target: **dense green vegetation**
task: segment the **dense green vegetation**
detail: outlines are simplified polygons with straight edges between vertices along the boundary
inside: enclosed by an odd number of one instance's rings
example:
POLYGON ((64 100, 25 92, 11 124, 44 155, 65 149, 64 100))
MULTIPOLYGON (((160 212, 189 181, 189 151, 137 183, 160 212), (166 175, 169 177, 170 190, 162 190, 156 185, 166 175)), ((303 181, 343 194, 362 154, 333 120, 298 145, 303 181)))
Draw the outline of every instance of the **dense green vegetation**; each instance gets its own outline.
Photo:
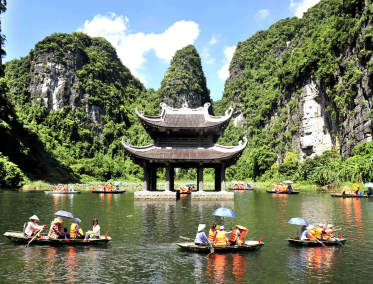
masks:
POLYGON ((293 134, 297 134, 299 123, 289 124, 290 119, 299 102, 299 97, 306 78, 313 77, 322 82, 328 96, 326 111, 341 131, 345 121, 353 112, 351 103, 357 95, 357 88, 362 75, 359 66, 367 66, 372 75, 372 61, 369 61, 372 53, 372 28, 370 24, 373 19, 373 5, 371 1, 355 0, 349 1, 335 0, 322 0, 304 14, 303 18, 287 18, 276 23, 267 30, 258 32, 248 40, 239 43, 230 66, 230 77, 226 82, 223 99, 216 104, 215 111, 221 115, 228 104, 234 102, 235 109, 241 109, 245 117, 243 129, 230 127, 218 142, 222 142, 231 136, 248 136, 250 143, 237 165, 228 170, 228 178, 242 179, 253 178, 257 180, 291 178, 301 181, 323 184, 347 180, 362 181, 373 180, 373 172, 369 171, 373 165, 372 160, 365 150, 346 160, 341 157, 339 151, 326 152, 323 156, 300 163, 291 143, 293 134), (269 121, 276 111, 278 116, 269 121), (277 157, 284 163, 276 164, 277 157), (295 97, 289 97, 290 92, 295 93, 295 97), (348 53, 347 57, 341 55, 348 53))

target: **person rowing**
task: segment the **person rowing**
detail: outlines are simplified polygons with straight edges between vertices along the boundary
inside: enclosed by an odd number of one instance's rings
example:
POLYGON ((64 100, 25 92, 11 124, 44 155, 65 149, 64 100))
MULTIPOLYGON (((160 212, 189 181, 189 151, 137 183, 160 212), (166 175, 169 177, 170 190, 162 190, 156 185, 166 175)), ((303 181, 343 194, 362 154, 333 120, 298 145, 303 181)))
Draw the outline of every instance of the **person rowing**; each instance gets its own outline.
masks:
POLYGON ((342 191, 341 194, 344 195, 350 195, 351 193, 350 189, 348 188, 350 187, 344 186, 342 191))
POLYGON ((328 234, 328 233, 325 229, 325 224, 319 224, 319 226, 320 227, 316 228, 314 237, 320 241, 325 241, 329 239, 330 238, 330 234, 328 234))
POLYGON ((211 245, 211 243, 207 237, 204 231, 204 229, 206 225, 204 224, 199 224, 197 231, 198 231, 197 233, 194 241, 196 245, 202 246, 206 246, 211 245))
POLYGON ((373 195, 373 190, 370 186, 367 191, 366 189, 364 192, 365 193, 367 193, 367 196, 373 195))
POLYGON ((36 221, 39 221, 38 217, 35 215, 34 215, 29 218, 30 219, 24 233, 27 237, 31 237, 35 235, 41 230, 45 229, 46 225, 40 226, 36 224, 36 221))

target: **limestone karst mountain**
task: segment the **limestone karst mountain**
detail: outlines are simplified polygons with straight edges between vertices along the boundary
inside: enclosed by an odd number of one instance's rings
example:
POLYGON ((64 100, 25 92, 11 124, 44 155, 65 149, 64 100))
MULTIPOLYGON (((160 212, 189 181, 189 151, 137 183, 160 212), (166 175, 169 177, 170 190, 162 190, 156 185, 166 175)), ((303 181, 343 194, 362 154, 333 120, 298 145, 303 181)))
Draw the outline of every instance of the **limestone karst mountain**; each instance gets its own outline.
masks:
POLYGON ((211 102, 210 96, 210 92, 206 85, 206 79, 203 72, 200 57, 196 49, 193 45, 189 45, 176 52, 171 62, 171 65, 168 70, 162 81, 160 91, 159 89, 160 95, 164 98, 164 102, 168 105, 175 108, 180 108, 185 101, 188 103, 189 107, 195 108, 203 106, 207 102, 211 102))
POLYGON ((346 158, 351 157, 354 146, 372 139, 372 76, 373 72, 372 35, 372 3, 361 0, 357 1, 347 1, 323 0, 307 11, 301 19, 295 17, 282 20, 272 25, 267 31, 260 31, 250 38, 239 43, 230 65, 230 73, 220 105, 233 101, 235 109, 242 112, 244 119, 244 130, 250 134, 250 144, 254 147, 269 145, 277 154, 277 160, 282 163, 288 151, 296 150, 301 153, 301 160, 319 155, 325 150, 336 149, 346 158))

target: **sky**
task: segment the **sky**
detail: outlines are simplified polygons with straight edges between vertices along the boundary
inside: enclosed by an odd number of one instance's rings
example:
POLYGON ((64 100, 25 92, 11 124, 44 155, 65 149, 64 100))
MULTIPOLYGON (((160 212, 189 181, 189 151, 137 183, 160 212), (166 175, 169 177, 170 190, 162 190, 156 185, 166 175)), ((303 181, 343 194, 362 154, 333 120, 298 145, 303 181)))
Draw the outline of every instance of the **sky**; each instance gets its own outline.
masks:
POLYGON ((189 44, 193 44, 202 58, 202 67, 207 80, 207 86, 211 91, 211 98, 215 101, 220 100, 223 94, 225 81, 229 74, 228 68, 238 42, 244 41, 260 30, 266 30, 273 24, 282 19, 295 16, 301 18, 306 11, 321 0, 268 0, 256 1, 252 0, 176 1, 159 0, 137 1, 118 0, 112 1, 81 0, 77 1, 25 0, 8 1, 7 10, 1 17, 2 30, 6 37, 5 50, 7 54, 3 62, 26 56, 37 42, 56 32, 69 33, 80 31, 92 36, 98 36, 105 37, 116 48, 119 58, 146 87, 158 90, 170 64, 172 58, 176 51, 189 44))

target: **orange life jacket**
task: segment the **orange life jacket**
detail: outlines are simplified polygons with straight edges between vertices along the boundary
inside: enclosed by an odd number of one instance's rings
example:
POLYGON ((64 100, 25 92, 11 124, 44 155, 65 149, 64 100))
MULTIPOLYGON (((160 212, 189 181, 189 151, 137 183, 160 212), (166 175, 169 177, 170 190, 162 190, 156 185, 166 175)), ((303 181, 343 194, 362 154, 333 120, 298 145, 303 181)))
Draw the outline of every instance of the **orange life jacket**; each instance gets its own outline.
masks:
POLYGON ((208 238, 211 243, 213 243, 215 238, 214 233, 215 235, 216 230, 212 230, 210 227, 209 236, 208 238))
POLYGON ((315 231, 311 230, 308 230, 308 231, 312 236, 307 235, 307 239, 312 240, 314 240, 314 237, 311 237, 315 235, 315 231))
POLYGON ((216 236, 216 245, 219 246, 225 246, 227 245, 227 241, 225 233, 227 233, 224 230, 222 231, 218 231, 217 235, 216 236))
POLYGON ((70 233, 70 237, 71 239, 75 239, 77 234, 76 226, 78 226, 78 225, 77 223, 73 223, 71 226, 70 233))
POLYGON ((236 229, 234 230, 233 230, 232 234, 229 239, 229 241, 233 242, 237 241, 238 237, 237 232, 239 231, 236 229))
POLYGON ((321 239, 323 234, 322 233, 323 229, 319 227, 317 229, 316 227, 314 238, 315 236, 315 238, 320 240, 321 239))

